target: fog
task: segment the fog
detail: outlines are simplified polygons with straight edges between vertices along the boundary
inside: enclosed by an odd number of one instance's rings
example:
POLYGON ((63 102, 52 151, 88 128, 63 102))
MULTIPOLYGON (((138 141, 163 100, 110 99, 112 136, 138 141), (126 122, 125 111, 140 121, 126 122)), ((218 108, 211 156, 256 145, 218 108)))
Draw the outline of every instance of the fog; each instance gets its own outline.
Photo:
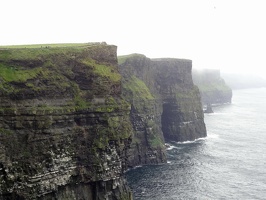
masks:
POLYGON ((162 57, 168 57, 185 58, 193 60, 193 68, 204 68, 219 69, 223 72, 230 72, 248 74, 252 73, 266 78, 265 62, 266 32, 264 27, 266 16, 264 0, 236 0, 232 1, 220 0, 165 0, 148 0, 144 1, 136 0, 96 0, 55 1, 49 0, 43 1, 23 0, 1 1, 0 14, 1 22, 0 45, 83 42, 100 42, 104 41, 118 46, 118 54, 142 53, 151 58, 162 57))

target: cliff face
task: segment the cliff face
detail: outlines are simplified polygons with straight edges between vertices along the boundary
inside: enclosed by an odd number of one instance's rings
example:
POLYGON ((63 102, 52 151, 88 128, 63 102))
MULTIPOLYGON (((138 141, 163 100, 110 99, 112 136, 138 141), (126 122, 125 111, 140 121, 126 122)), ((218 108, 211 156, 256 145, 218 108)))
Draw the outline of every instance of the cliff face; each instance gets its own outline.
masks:
POLYGON ((164 140, 184 141, 206 136, 206 132, 198 88, 193 84, 191 74, 191 61, 176 59, 162 59, 152 60, 142 55, 133 55, 120 57, 119 72, 115 46, 103 44, 85 44, 69 46, 36 48, 0 49, 0 199, 63 199, 84 199, 88 200, 119 199, 128 200, 132 199, 131 193, 125 182, 123 174, 130 167, 142 164, 160 163, 166 161, 164 140))
POLYGON ((190 60, 174 59, 149 59, 142 55, 134 54, 132 55, 119 57, 119 69, 122 75, 123 96, 130 101, 132 105, 131 112, 131 119, 133 123, 134 135, 131 149, 134 153, 134 157, 129 159, 132 165, 165 161, 164 148, 164 140, 180 141, 193 140, 197 138, 206 136, 206 130, 203 118, 203 115, 198 88, 193 83, 191 73, 192 63, 190 60))
POLYGON ((86 45, 82 47, 60 48, 4 49, 0 51, 0 199, 118 199, 131 199, 131 194, 124 181, 123 174, 127 167, 127 153, 131 139, 132 128, 129 116, 130 105, 121 98, 121 77, 117 70, 116 47, 107 45, 86 45))
POLYGON ((135 54, 137 55, 119 57, 119 70, 122 75, 122 93, 125 99, 127 99, 131 104, 131 110, 130 115, 134 131, 133 140, 131 144, 129 160, 129 167, 146 164, 166 162, 164 139, 161 128, 161 117, 162 111, 161 102, 150 89, 155 81, 154 78, 154 71, 151 65, 151 60, 142 55, 135 54))
POLYGON ((218 104, 231 103, 232 94, 232 90, 225 82, 221 77, 220 74, 220 70, 215 70, 207 69, 205 70, 193 70, 193 79, 194 83, 198 86, 201 94, 202 103, 205 104, 218 104))

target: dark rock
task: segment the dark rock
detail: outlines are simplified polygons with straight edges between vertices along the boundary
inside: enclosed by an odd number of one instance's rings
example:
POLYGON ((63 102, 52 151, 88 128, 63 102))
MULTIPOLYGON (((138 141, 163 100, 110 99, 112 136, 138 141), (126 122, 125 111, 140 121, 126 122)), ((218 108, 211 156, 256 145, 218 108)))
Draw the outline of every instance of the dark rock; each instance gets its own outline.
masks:
POLYGON ((213 113, 212 107, 211 104, 207 104, 207 107, 204 111, 204 113, 213 113))
POLYGON ((200 100, 200 95, 197 87, 193 84, 191 72, 192 64, 191 60, 179 59, 151 59, 139 54, 133 54, 119 57, 119 69, 122 75, 123 96, 131 103, 131 118, 134 130, 134 135, 130 151, 129 164, 133 166, 144 164, 166 162, 165 153, 165 139, 168 140, 180 141, 193 140, 197 138, 206 136, 206 130, 203 118, 202 106, 200 100))
POLYGON ((117 70, 116 46, 107 45, 89 45, 81 48, 17 49, 1 50, 0 57, 1 82, 0 87, 0 199, 96 199, 100 200, 107 199, 132 199, 131 193, 124 180, 123 174, 127 167, 127 155, 132 135, 132 128, 129 116, 129 104, 121 98, 121 77, 117 70), (41 57, 40 61, 33 61, 41 57))
POLYGON ((117 65, 116 46, 108 45, 104 43, 94 43, 78 47, 4 49, 0 49, 0 199, 94 199, 98 200, 111 199, 119 199, 128 200, 132 199, 131 192, 125 182, 124 173, 128 168, 143 164, 154 164, 166 162, 165 148, 165 140, 184 141, 206 136, 206 132, 198 87, 193 84, 191 72, 192 64, 191 60, 177 59, 150 59, 137 54, 119 58, 119 74, 117 65))

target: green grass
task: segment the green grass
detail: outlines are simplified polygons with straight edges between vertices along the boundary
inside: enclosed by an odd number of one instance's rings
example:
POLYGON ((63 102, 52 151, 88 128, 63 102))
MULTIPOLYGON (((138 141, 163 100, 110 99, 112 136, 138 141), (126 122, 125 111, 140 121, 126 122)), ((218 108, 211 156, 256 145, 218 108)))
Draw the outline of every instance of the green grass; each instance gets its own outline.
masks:
POLYGON ((55 48, 72 47, 86 47, 96 45, 102 44, 100 43, 56 43, 54 44, 34 44, 18 45, 10 45, 0 46, 0 49, 15 49, 32 48, 55 48))
POLYGON ((67 57, 71 57, 71 54, 75 54, 81 52, 82 52, 83 48, 67 47, 63 48, 11 48, 1 49, 0 47, 0 61, 9 62, 13 60, 17 60, 24 61, 24 60, 28 61, 35 60, 40 61, 44 61, 46 60, 48 56, 55 56, 60 54, 62 55, 66 55, 67 57))
POLYGON ((148 138, 149 143, 151 147, 155 148, 162 147, 160 148, 164 147, 164 143, 158 136, 154 136, 152 139, 148 138))
POLYGON ((124 55, 118 56, 118 64, 120 65, 124 63, 128 58, 135 57, 144 57, 142 58, 146 57, 146 56, 142 54, 132 53, 134 54, 124 55))
POLYGON ((79 96, 76 96, 74 99, 75 106, 77 110, 81 110, 89 108, 91 106, 90 102, 86 101, 86 100, 79 96))
POLYGON ((0 77, 2 77, 5 81, 10 82, 14 81, 19 82, 25 82, 29 79, 34 78, 40 73, 42 69, 40 68, 36 68, 29 70, 19 70, 15 67, 9 67, 0 63, 0 77))
POLYGON ((103 64, 99 64, 94 61, 95 60, 89 59, 85 59, 87 60, 83 60, 83 62, 84 64, 93 68, 93 72, 102 77, 106 77, 110 79, 111 81, 115 82, 119 82, 121 80, 121 76, 117 71, 114 66, 108 66, 103 64))
POLYGON ((140 99, 153 100, 154 98, 154 97, 150 92, 150 91, 144 82, 136 77, 137 76, 131 76, 130 80, 124 83, 123 86, 126 91, 131 93, 132 97, 132 98, 142 100, 140 99))
MULTIPOLYGON (((117 66, 110 64, 96 61, 91 58, 97 56, 99 52, 105 51, 109 51, 109 47, 105 47, 106 43, 70 43, 68 44, 23 45, 7 46, 0 46, 0 91, 7 95, 18 95, 29 93, 31 93, 37 96, 46 94, 45 92, 63 93, 68 91, 68 94, 73 96, 73 106, 76 110, 91 109, 98 109, 91 106, 84 96, 89 96, 91 91, 86 91, 85 94, 81 94, 81 90, 76 82, 72 80, 74 75, 74 66, 80 65, 84 68, 88 67, 88 69, 83 72, 86 73, 83 77, 93 77, 96 83, 95 90, 99 90, 99 93, 105 93, 104 89, 108 90, 112 84, 119 85, 121 80, 121 75, 118 73, 117 66), (49 48, 44 48, 44 46, 49 46, 49 48)), ((119 109, 121 105, 111 103, 100 107, 102 111, 111 112, 115 109, 119 109)))
MULTIPOLYGON (((89 48, 92 47, 91 52, 97 50, 98 46, 102 46, 106 43, 69 43, 67 44, 47 44, 25 45, 4 46, 0 46, 0 75, 5 81, 9 82, 13 81, 20 82, 24 82, 31 78, 35 78, 37 74, 41 72, 45 69, 49 71, 54 70, 59 73, 63 69, 58 68, 62 65, 66 65, 66 61, 75 59, 77 62, 81 62, 93 68, 94 73, 103 77, 107 77, 112 81, 117 82, 121 80, 121 77, 117 70, 115 66, 107 66, 103 64, 96 63, 93 59, 87 59, 86 50, 83 49, 87 47, 89 48), (49 46, 49 48, 44 48, 44 46, 49 46)), ((64 74, 68 73, 72 73, 70 68, 64 67, 64 74)))
POLYGON ((105 45, 105 43, 62 43, 60 44, 44 44, 22 45, 16 45, 4 46, 0 46, 0 61, 10 62, 10 60, 34 60, 45 61, 47 58, 47 56, 65 55, 66 57, 70 58, 74 55, 80 55, 78 54, 84 52, 84 49, 96 47, 105 45))
POLYGON ((26 45, 20 45, 4 46, 0 46, 0 61, 6 61, 10 62, 10 60, 44 60, 47 56, 54 55, 62 54, 63 55, 70 55, 76 52, 81 52, 84 48, 92 46, 88 44, 83 43, 85 44, 46 44, 26 45), (48 47, 49 45, 49 48, 45 48, 48 47))

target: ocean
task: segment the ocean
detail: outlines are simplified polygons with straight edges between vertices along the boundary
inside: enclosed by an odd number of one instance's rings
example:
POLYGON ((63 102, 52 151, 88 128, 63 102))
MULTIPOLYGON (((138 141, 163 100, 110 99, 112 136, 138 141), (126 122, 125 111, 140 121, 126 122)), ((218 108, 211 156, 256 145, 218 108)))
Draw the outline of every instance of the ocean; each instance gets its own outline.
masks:
POLYGON ((168 161, 166 164, 142 166, 128 171, 126 175, 128 182, 134 194, 134 200, 175 200, 183 199, 187 200, 194 199, 204 200, 213 199, 262 200, 266 200, 266 88, 260 88, 258 89, 246 89, 233 91, 233 95, 232 104, 213 107, 214 113, 210 114, 205 114, 205 121, 208 136, 192 142, 174 143, 170 143, 171 147, 167 149, 168 161))

